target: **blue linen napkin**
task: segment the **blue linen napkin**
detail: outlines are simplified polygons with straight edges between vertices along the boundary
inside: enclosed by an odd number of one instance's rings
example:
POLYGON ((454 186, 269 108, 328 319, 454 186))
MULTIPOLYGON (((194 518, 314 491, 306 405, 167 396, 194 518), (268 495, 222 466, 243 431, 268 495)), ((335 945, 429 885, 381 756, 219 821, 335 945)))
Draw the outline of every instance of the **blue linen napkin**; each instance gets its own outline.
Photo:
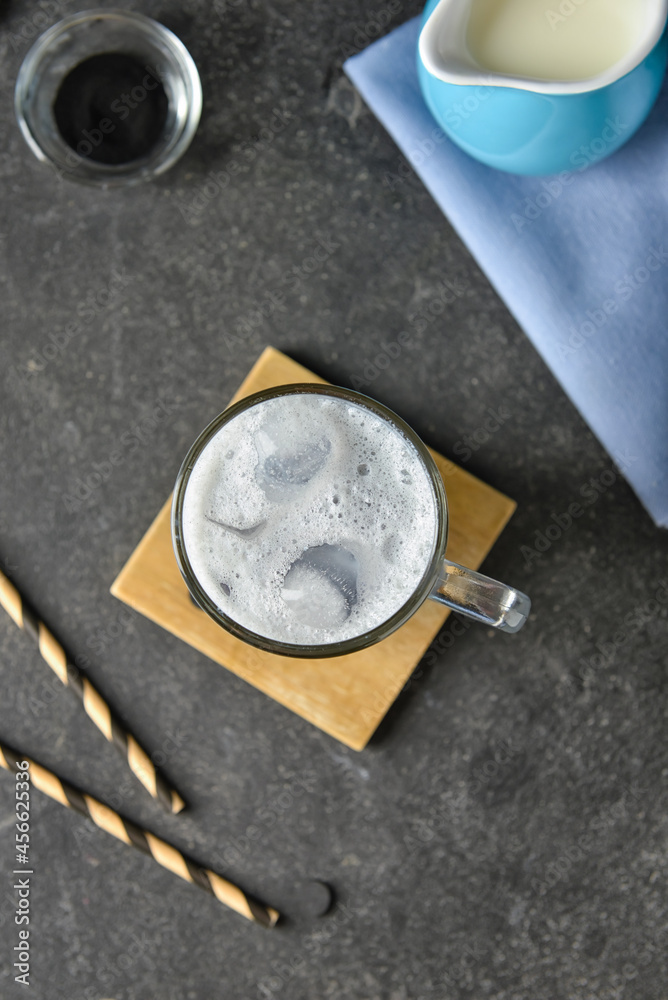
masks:
POLYGON ((421 19, 414 18, 345 63, 345 72, 410 162, 558 380, 624 474, 657 524, 668 527, 668 87, 666 83, 649 118, 627 145, 607 159, 574 172, 549 178, 514 176, 491 169, 470 158, 441 133, 420 95, 415 58, 421 19))

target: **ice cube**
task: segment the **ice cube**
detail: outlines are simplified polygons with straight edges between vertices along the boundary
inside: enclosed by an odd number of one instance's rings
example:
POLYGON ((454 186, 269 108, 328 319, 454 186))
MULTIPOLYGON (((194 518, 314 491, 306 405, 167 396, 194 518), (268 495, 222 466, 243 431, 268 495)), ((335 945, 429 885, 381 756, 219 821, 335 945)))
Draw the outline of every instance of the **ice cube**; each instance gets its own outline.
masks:
POLYGON ((346 599, 337 586, 312 567, 296 564, 290 570, 285 578, 282 596, 287 603, 294 618, 302 624, 317 628, 335 628, 345 622, 350 612, 346 599))
POLYGON ((260 429, 254 437, 259 460, 255 472, 256 480, 271 502, 284 502, 295 498, 311 480, 326 465, 331 449, 331 443, 326 436, 290 422, 260 429))
POLYGON ((353 554, 339 546, 324 544, 307 549, 293 564, 284 579, 282 595, 295 619, 314 628, 335 628, 345 622, 357 600, 358 563, 353 554))

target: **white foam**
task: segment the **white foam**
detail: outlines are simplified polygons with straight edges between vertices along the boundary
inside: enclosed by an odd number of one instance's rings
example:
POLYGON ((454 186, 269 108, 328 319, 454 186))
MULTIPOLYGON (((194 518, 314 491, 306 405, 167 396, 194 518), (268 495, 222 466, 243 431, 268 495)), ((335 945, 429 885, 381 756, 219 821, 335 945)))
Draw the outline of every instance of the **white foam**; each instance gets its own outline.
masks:
POLYGON ((193 571, 213 603, 242 626, 267 638, 289 643, 327 644, 355 637, 383 623, 404 605, 421 580, 431 560, 436 533, 436 503, 431 482, 417 450, 407 438, 371 410, 336 397, 296 394, 276 397, 243 411, 222 427, 201 453, 187 486, 183 506, 183 540, 193 571))

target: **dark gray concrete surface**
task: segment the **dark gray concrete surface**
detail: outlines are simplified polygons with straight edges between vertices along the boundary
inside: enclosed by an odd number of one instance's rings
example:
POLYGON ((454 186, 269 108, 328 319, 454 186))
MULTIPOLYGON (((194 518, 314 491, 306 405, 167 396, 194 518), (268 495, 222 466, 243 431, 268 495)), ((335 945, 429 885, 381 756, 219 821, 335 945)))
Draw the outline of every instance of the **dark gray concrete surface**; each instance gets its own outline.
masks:
MULTIPOLYGON (((415 177, 391 190, 383 178, 401 162, 396 148, 341 72, 342 46, 357 47, 369 15, 387 9, 380 0, 303 3, 275 0, 143 2, 136 8, 161 20, 183 38, 201 68, 205 97, 203 121, 191 150, 174 169, 152 185, 108 193, 60 181, 31 156, 13 120, 12 87, 31 33, 77 7, 73 4, 13 2, 2 8, 0 129, 1 255, 0 560, 74 652, 90 656, 89 673, 148 747, 166 755, 165 772, 189 798, 189 813, 171 819, 160 812, 4 613, 0 613, 1 737, 208 863, 222 865, 250 890, 294 914, 271 933, 258 929, 37 792, 32 795, 30 989, 14 984, 14 782, 0 774, 0 996, 40 1000, 208 1000, 270 997, 279 1000, 481 1000, 660 1000, 666 996, 666 683, 668 538, 655 528, 620 475, 541 556, 524 550, 612 464, 415 177), (447 454, 501 405, 510 413, 502 428, 472 453, 465 466, 520 502, 517 513, 484 565, 487 572, 524 588, 535 601, 531 622, 514 638, 474 626, 455 639, 447 629, 364 753, 350 751, 112 599, 108 588, 168 494, 187 446, 223 405, 268 342, 343 386, 367 377, 367 391, 400 412, 430 444, 447 454), (330 915, 312 920, 295 913, 293 885, 310 877, 328 880, 338 901, 330 915), (412 330, 411 347, 377 376, 365 366, 404 329, 412 330), (416 318, 443 290, 443 281, 458 290, 443 312, 420 331, 416 318), (66 499, 98 467, 104 481, 77 506, 66 499), (263 149, 255 140, 279 108, 287 123, 263 149), (164 416, 138 440, 133 428, 161 402, 164 416), (320 240, 330 250, 312 274, 300 269, 320 240), (205 184, 233 162, 242 166, 221 191, 205 184), (51 358, 51 339, 76 320, 80 328, 51 358), (283 307, 256 322, 255 312, 283 292, 283 307), (115 282, 110 304, 86 311, 115 282)), ((417 4, 400 3, 392 25, 418 12, 417 4)))

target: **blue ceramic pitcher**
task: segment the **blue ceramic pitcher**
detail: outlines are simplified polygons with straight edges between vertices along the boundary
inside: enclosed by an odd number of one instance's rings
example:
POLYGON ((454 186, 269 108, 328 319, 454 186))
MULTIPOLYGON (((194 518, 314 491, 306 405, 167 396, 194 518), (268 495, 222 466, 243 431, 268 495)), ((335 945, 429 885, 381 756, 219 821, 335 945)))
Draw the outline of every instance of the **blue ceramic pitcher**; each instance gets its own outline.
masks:
MULTIPOLYGON (((468 50, 466 29, 474 0, 429 0, 425 8, 418 52, 418 74, 423 95, 435 119, 454 142, 473 157, 493 167, 517 174, 540 175, 583 169, 614 152, 630 138, 646 118, 658 95, 668 59, 668 0, 631 0, 639 23, 635 41, 622 58, 599 74, 582 80, 535 79, 490 71, 480 66, 468 50)), ((577 14, 578 0, 566 0, 577 14)))

